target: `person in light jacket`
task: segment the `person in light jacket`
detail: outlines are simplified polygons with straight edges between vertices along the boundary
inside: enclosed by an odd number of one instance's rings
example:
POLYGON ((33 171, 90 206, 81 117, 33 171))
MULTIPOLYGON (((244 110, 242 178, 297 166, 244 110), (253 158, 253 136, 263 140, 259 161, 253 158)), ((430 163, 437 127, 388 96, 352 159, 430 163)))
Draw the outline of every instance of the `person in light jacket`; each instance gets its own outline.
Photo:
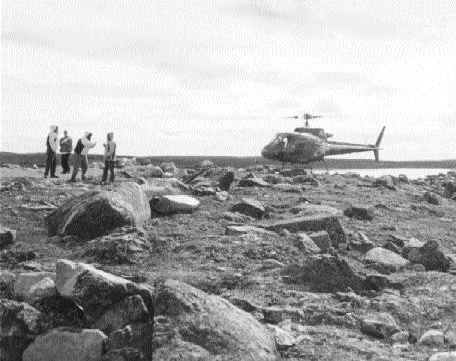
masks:
POLYGON ((69 158, 70 155, 72 150, 72 138, 68 136, 68 133, 66 129, 64 132, 64 137, 60 139, 60 148, 61 158, 62 174, 65 174, 70 173, 69 158))
POLYGON ((96 146, 96 142, 91 142, 92 133, 85 132, 83 137, 79 139, 74 150, 73 172, 70 182, 76 182, 76 177, 80 167, 81 167, 82 173, 81 179, 84 181, 87 179, 85 175, 87 171, 88 167, 88 161, 87 156, 90 149, 96 146))
POLYGON ((107 134, 107 143, 103 144, 105 149, 104 156, 103 161, 104 159, 104 167, 102 179, 102 183, 106 183, 107 178, 108 174, 108 169, 110 173, 110 182, 114 182, 115 178, 114 172, 114 168, 116 160, 116 144, 113 140, 114 134, 113 132, 107 134))
POLYGON ((50 171, 50 178, 60 178, 55 175, 56 167, 56 157, 58 149, 58 127, 54 125, 50 126, 50 131, 47 137, 46 144, 47 148, 46 155, 46 166, 44 176, 46 179, 50 171))

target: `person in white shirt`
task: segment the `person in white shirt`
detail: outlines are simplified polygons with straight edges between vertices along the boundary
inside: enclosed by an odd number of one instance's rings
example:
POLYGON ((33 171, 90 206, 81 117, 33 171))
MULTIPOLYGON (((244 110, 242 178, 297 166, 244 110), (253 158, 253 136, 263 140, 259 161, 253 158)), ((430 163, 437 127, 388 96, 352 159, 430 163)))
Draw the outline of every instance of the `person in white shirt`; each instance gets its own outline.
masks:
POLYGON ((107 179, 108 173, 108 169, 110 173, 110 182, 114 182, 115 178, 114 172, 114 168, 116 160, 116 144, 113 140, 115 134, 111 132, 107 134, 107 141, 104 145, 105 149, 103 160, 104 160, 104 168, 102 178, 102 184, 105 184, 107 179))
POLYGON ((46 161, 46 166, 44 176, 46 179, 50 172, 50 178, 60 178, 55 175, 56 167, 56 157, 58 149, 58 127, 54 125, 50 126, 50 131, 47 137, 46 144, 47 148, 46 155, 47 156, 46 161))
POLYGON ((88 163, 87 156, 90 149, 96 146, 96 142, 91 142, 92 133, 86 132, 83 137, 79 139, 74 150, 74 154, 73 171, 72 176, 70 182, 76 182, 76 177, 80 167, 81 167, 82 174, 81 178, 84 182, 86 179, 85 175, 87 171, 88 167, 88 163))

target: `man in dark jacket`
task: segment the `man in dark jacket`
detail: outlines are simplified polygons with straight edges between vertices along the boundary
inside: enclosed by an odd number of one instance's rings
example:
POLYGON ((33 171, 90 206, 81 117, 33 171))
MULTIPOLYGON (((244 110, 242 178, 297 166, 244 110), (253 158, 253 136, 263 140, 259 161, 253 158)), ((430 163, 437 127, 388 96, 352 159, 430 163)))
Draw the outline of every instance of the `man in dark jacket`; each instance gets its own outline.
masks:
POLYGON ((46 154, 46 166, 44 176, 46 179, 50 172, 51 178, 60 178, 55 175, 56 167, 56 157, 58 149, 58 127, 54 125, 50 127, 50 131, 47 137, 46 144, 47 149, 46 154))
POLYGON ((72 138, 68 136, 68 133, 65 129, 64 134, 64 136, 60 141, 61 165, 62 167, 62 174, 70 173, 69 159, 72 149, 72 138))

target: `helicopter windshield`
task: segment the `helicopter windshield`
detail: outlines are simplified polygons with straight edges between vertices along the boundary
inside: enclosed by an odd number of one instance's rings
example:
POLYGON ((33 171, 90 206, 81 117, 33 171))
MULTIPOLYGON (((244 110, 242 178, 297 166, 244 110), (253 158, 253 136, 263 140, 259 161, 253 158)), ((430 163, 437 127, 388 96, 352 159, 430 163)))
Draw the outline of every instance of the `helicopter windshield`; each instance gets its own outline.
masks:
POLYGON ((280 143, 283 143, 285 138, 286 137, 282 134, 278 134, 268 143, 271 145, 276 145, 280 143))

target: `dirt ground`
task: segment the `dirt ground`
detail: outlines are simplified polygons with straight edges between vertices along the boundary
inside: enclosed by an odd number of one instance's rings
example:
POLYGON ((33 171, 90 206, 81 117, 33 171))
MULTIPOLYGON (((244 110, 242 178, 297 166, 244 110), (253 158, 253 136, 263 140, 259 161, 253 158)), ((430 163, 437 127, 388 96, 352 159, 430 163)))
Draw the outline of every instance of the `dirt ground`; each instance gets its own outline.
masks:
MULTIPOLYGON (((327 205, 342 210, 352 203, 374 206, 374 217, 371 221, 342 217, 341 221, 349 242, 357 237, 357 232, 362 232, 376 245, 382 246, 392 234, 423 241, 436 240, 445 254, 456 254, 456 201, 439 197, 439 205, 430 204, 423 199, 423 193, 428 190, 436 191, 439 187, 431 181, 396 184, 396 190, 372 187, 371 180, 352 175, 315 175, 319 185, 304 183, 302 194, 269 188, 245 188, 234 186, 229 190, 230 197, 224 202, 217 201, 212 195, 198 197, 202 204, 193 214, 179 214, 153 218, 144 226, 151 244, 149 251, 138 256, 133 263, 121 264, 100 261, 84 255, 86 247, 85 242, 68 242, 59 237, 48 237, 44 219, 50 210, 29 210, 22 205, 61 205, 69 198, 87 191, 107 187, 100 184, 102 170, 90 168, 88 183, 69 184, 69 175, 63 175, 58 179, 43 179, 43 169, 15 168, 0 168, 1 191, 0 196, 0 225, 17 230, 17 242, 1 254, 0 268, 16 268, 18 262, 8 257, 7 252, 19 251, 32 254, 26 261, 36 262, 45 270, 53 270, 56 260, 62 258, 86 262, 118 275, 139 277, 152 283, 162 278, 180 279, 209 293, 220 295, 230 300, 236 298, 246 300, 261 308, 274 307, 280 309, 284 319, 291 319, 291 330, 296 340, 295 345, 281 351, 282 358, 292 360, 425 360, 438 351, 446 351, 453 347, 449 343, 427 346, 416 342, 426 330, 435 329, 443 332, 456 331, 456 274, 407 267, 388 275, 403 285, 403 289, 358 295, 356 300, 330 293, 313 293, 300 286, 283 283, 282 270, 288 265, 299 262, 307 256, 295 246, 294 236, 289 234, 234 236, 225 234, 226 227, 234 222, 224 215, 234 205, 246 197, 260 201, 269 211, 269 221, 293 218, 293 208, 304 203, 327 205), (369 336, 360 330, 360 321, 369 314, 386 313, 394 317, 401 329, 410 332, 409 341, 399 342, 369 336)), ((357 271, 366 274, 372 271, 360 252, 343 247, 336 252, 357 271)), ((118 172, 116 183, 130 181, 118 172)), ((260 222, 246 217, 243 223, 254 225, 260 222)), ((209 176, 216 180, 225 170, 220 170, 209 176)), ((259 178, 271 173, 261 170, 255 173, 259 178)), ((249 172, 240 170, 235 174, 240 178, 249 172)))

